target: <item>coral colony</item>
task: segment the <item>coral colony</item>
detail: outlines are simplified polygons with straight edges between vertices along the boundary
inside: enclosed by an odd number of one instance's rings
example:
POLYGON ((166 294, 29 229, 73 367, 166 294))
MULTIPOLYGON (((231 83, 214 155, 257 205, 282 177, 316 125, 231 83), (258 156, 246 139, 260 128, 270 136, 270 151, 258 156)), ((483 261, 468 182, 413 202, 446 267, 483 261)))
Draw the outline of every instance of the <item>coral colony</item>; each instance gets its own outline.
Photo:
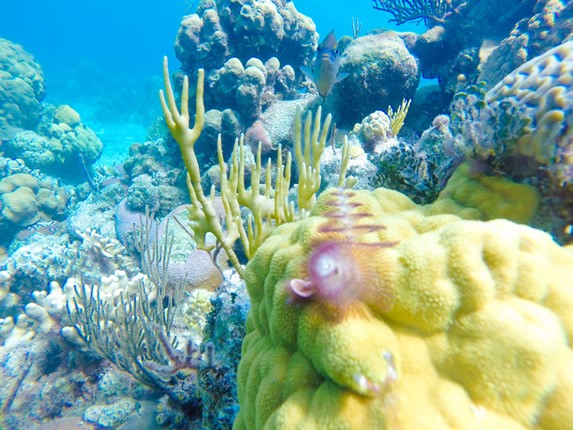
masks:
POLYGON ((174 47, 181 69, 170 71, 165 57, 160 104, 164 115, 145 125, 148 137, 127 147, 125 136, 115 135, 97 115, 121 118, 122 131, 136 117, 149 118, 149 104, 140 93, 129 103, 112 64, 105 92, 85 107, 48 104, 42 67, 17 43, 0 38, 0 344, 0 428, 40 430, 78 428, 118 429, 309 430, 483 429, 573 430, 573 224, 573 20, 570 1, 376 0, 373 8, 390 13, 396 23, 423 22, 420 32, 375 31, 361 36, 359 19, 346 23, 353 36, 318 35, 314 21, 284 0, 201 0, 181 21, 174 47), (128 157, 110 156, 112 133, 128 157), (300 72, 314 68, 312 83, 300 72))

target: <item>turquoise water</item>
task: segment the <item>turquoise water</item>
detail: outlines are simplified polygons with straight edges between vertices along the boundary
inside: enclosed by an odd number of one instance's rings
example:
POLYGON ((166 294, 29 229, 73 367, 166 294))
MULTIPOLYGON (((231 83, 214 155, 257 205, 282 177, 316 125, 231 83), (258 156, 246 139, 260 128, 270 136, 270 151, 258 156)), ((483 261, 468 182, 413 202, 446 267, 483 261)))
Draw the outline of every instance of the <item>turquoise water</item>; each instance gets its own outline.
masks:
MULTIPOLYGON (((144 140, 149 122, 160 113, 156 90, 161 87, 160 78, 161 57, 168 55, 173 69, 179 63, 174 54, 173 45, 182 16, 193 11, 197 2, 168 0, 163 2, 147 0, 139 1, 113 1, 29 0, 24 8, 20 2, 6 2, 2 7, 2 23, 0 27, 0 36, 20 44, 37 59, 43 68, 47 85, 46 101, 53 104, 69 104, 79 112, 83 121, 95 131, 104 143, 104 151, 100 163, 110 164, 124 157, 130 144, 144 140)), ((389 15, 372 9, 371 1, 363 0, 354 4, 344 1, 330 2, 325 8, 325 2, 317 0, 294 1, 297 9, 314 20, 321 38, 333 28, 338 37, 352 34, 352 17, 358 18, 362 24, 362 34, 379 27, 397 28, 388 22, 389 15)), ((403 25, 399 30, 423 32, 423 26, 403 25)))

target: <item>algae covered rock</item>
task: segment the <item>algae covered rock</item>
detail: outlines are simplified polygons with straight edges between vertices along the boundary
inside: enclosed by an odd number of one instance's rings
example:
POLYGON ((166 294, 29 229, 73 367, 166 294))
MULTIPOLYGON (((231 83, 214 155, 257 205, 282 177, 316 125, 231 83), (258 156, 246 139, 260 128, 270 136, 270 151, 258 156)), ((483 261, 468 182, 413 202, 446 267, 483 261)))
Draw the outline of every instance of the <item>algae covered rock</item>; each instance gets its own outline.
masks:
MULTIPOLYGON (((571 341, 573 333, 572 305, 573 251, 556 244, 548 234, 501 218, 482 222, 480 210, 464 207, 443 195, 434 205, 418 206, 401 194, 382 188, 372 192, 330 190, 321 195, 309 218, 277 228, 246 266, 246 281, 252 303, 238 376, 240 409, 235 429, 385 429, 408 428, 455 429, 493 428, 516 429, 562 429, 564 423, 573 423, 573 390, 571 341)), ((495 212, 485 216, 497 218, 495 212)))

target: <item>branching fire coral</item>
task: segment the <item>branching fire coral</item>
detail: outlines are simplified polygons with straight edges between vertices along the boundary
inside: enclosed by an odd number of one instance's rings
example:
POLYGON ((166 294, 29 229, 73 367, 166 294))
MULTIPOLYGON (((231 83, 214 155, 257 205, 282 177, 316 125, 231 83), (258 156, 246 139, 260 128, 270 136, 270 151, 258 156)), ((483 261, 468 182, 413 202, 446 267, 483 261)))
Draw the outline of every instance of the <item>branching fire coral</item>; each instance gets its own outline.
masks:
MULTIPOLYGON (((278 145, 277 160, 273 175, 270 159, 266 167, 262 184, 263 170, 260 144, 256 156, 256 161, 252 168, 250 188, 245 183, 245 161, 242 137, 237 140, 228 168, 223 157, 220 137, 217 149, 220 173, 221 197, 225 210, 224 224, 218 217, 213 206, 214 189, 208 198, 201 185, 201 174, 194 146, 203 128, 205 112, 203 103, 204 83, 204 71, 199 69, 197 82, 195 124, 190 129, 190 117, 188 108, 189 86, 188 76, 184 77, 181 98, 181 110, 177 107, 169 76, 168 65, 165 57, 163 67, 165 93, 159 92, 165 118, 172 135, 179 145, 188 174, 188 188, 192 204, 189 210, 189 218, 199 249, 206 249, 206 233, 212 233, 228 255, 230 262, 241 276, 244 271, 233 248, 236 240, 240 239, 248 259, 252 256, 272 230, 279 225, 304 217, 312 206, 321 183, 320 168, 320 158, 325 145, 331 120, 329 114, 321 127, 321 112, 319 108, 314 118, 314 128, 311 113, 307 115, 302 133, 301 112, 297 112, 295 126, 295 148, 298 176, 298 212, 288 198, 291 176, 291 156, 288 152, 285 162, 282 157, 282 148, 278 145), (250 215, 244 224, 241 214, 241 208, 249 209, 250 215)), ((342 153, 345 158, 341 162, 340 182, 344 177, 349 155, 347 144, 342 153)))

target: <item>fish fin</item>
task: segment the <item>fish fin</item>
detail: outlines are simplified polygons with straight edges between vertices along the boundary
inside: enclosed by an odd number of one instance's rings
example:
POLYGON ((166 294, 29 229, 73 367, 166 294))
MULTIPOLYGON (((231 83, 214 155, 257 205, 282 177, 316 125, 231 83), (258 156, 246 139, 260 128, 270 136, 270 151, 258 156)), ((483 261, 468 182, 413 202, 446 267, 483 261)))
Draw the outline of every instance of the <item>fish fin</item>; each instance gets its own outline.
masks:
POLYGON ((340 72, 342 73, 338 73, 337 77, 335 82, 337 83, 339 82, 348 76, 351 73, 345 72, 340 72))
POLYGON ((313 70, 306 66, 300 66, 299 68, 304 75, 311 81, 314 82, 314 75, 313 70))

